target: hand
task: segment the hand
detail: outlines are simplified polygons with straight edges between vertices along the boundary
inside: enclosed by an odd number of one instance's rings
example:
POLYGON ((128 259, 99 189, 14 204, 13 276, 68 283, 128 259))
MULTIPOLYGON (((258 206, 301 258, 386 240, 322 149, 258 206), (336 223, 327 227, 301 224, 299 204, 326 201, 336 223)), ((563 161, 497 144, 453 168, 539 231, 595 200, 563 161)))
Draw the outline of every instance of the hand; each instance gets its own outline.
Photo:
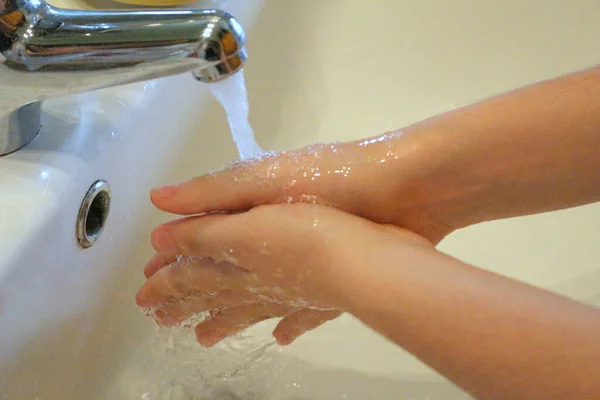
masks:
POLYGON ((180 185, 173 185, 152 191, 151 199, 158 208, 171 213, 187 215, 215 212, 235 212, 244 211, 261 204, 291 203, 301 202, 325 204, 378 223, 393 224, 410 230, 436 243, 457 227, 452 218, 457 215, 451 204, 456 193, 440 193, 447 185, 435 183, 426 187, 427 177, 439 173, 432 148, 426 135, 403 134, 399 132, 356 142, 315 145, 295 151, 269 154, 260 158, 236 163, 223 170, 196 178, 180 185))
MULTIPOLYGON (((414 182, 421 182, 427 168, 416 167, 415 159, 420 147, 400 132, 362 141, 344 144, 316 145, 292 152, 266 155, 259 159, 235 163, 225 170, 200 177, 178 186, 169 186, 152 192, 152 201, 158 207, 168 212, 186 215, 219 212, 241 212, 262 204, 293 203, 299 202, 325 204, 383 224, 391 224, 407 227, 425 236, 435 243, 453 230, 429 215, 429 209, 435 209, 432 204, 422 201, 414 182), (405 201, 397 201, 402 195, 405 201)), ((341 311, 304 308, 275 301, 264 304, 267 295, 245 292, 243 296, 236 292, 237 301, 231 291, 217 298, 207 299, 206 294, 189 293, 208 290, 195 282, 183 293, 169 293, 174 298, 161 306, 156 315, 158 322, 164 325, 177 324, 196 313, 226 307, 230 307, 225 311, 214 313, 206 324, 200 324, 196 330, 198 340, 205 345, 211 345, 253 323, 272 317, 284 317, 274 333, 280 344, 290 343, 296 337, 339 315, 341 311), (230 309, 245 303, 245 308, 230 309)), ((183 274, 173 255, 186 253, 158 254, 146 267, 146 276, 150 277, 163 266, 168 267, 149 281, 152 286, 155 281, 177 286, 172 280, 183 274)), ((199 269, 204 273, 212 272, 211 278, 203 278, 203 282, 214 280, 225 270, 231 270, 232 265, 216 267, 213 263, 210 268, 199 269)), ((264 229, 259 233, 249 233, 249 238, 269 233, 264 229)), ((212 262, 195 260, 192 264, 204 264, 212 262)), ((300 253, 299 260, 306 256, 300 253)))
POLYGON ((379 223, 392 224, 412 231, 436 243, 454 230, 481 222, 572 207, 600 201, 600 159, 597 155, 600 144, 600 106, 596 100, 600 87, 600 66, 585 71, 543 82, 458 109, 409 126, 398 132, 371 139, 341 144, 311 146, 298 151, 277 154, 238 164, 217 173, 197 178, 184 184, 153 191, 152 200, 156 206, 166 211, 179 214, 193 214, 218 211, 232 212, 243 211, 257 205, 299 201, 323 203, 379 223))
POLYGON ((211 311, 209 318, 195 327, 198 342, 208 347, 253 324, 272 317, 283 317, 273 333, 280 344, 288 344, 301 334, 341 314, 345 307, 348 285, 357 274, 352 271, 356 266, 372 268, 385 260, 377 260, 378 248, 412 246, 433 248, 426 240, 394 227, 379 225, 325 206, 304 204, 287 204, 256 207, 246 212, 231 215, 221 214, 191 217, 167 223, 157 228, 152 235, 152 243, 158 253, 144 269, 148 279, 136 295, 139 306, 158 308, 156 314, 159 323, 166 325, 176 324, 200 312, 211 311), (196 258, 184 258, 177 262, 175 255, 191 256, 196 258))
POLYGON ((155 307, 153 316, 158 324, 165 326, 187 326, 191 323, 196 324, 195 331, 197 339, 203 346, 210 347, 222 340, 266 319, 284 317, 273 333, 279 344, 284 345, 290 344, 297 337, 340 315, 341 311, 334 308, 325 307, 321 308, 308 301, 294 298, 279 288, 265 286, 252 274, 228 262, 216 263, 209 258, 191 257, 182 258, 178 261, 168 259, 165 264, 164 254, 157 254, 147 266, 146 271, 156 268, 157 275, 148 275, 149 280, 142 288, 137 296, 139 304, 155 307), (192 317, 202 313, 206 313, 202 323, 197 323, 192 317))

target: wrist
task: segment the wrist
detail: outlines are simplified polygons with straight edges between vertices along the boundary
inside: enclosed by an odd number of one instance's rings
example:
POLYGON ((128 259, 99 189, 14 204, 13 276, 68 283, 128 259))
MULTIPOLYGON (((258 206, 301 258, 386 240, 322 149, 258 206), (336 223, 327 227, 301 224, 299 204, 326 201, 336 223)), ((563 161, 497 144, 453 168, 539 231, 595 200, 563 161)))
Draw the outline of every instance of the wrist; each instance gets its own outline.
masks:
POLYGON ((361 319, 378 312, 392 311, 410 300, 405 296, 417 286, 421 288, 423 276, 427 281, 433 272, 439 270, 438 266, 449 263, 449 257, 435 249, 427 240, 409 231, 392 226, 383 228, 381 234, 371 236, 371 240, 360 246, 356 246, 351 249, 347 248, 342 256, 338 255, 332 262, 329 271, 329 288, 332 304, 341 309, 352 314, 361 319))
POLYGON ((380 152, 391 154, 389 162, 381 163, 379 174, 387 183, 383 185, 375 178, 378 188, 387 185, 390 202, 389 209, 393 210, 394 220, 390 222, 414 232, 436 243, 454 230, 485 220, 485 209, 473 205, 483 206, 481 199, 492 179, 484 175, 485 166, 476 166, 478 160, 473 156, 471 147, 457 140, 461 135, 460 127, 446 121, 446 114, 408 127, 394 134, 386 145, 382 142, 380 152))
POLYGON ((413 162, 422 174, 411 184, 419 203, 427 207, 433 218, 454 229, 485 221, 532 214, 583 205, 600 200, 600 180, 597 172, 599 164, 597 155, 599 116, 597 103, 590 101, 600 86, 599 69, 592 70, 529 86, 475 103, 469 106, 440 115, 406 128, 405 140, 416 149, 413 162))

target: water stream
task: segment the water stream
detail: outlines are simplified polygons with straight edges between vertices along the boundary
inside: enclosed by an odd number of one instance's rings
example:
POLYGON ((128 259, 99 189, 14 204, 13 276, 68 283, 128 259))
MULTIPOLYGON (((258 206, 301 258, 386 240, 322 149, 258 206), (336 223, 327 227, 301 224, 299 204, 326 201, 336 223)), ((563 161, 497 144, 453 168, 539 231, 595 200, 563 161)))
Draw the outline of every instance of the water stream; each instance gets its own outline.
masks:
POLYGON ((253 130, 248 120, 249 112, 249 107, 247 93, 243 71, 239 71, 231 77, 209 85, 211 92, 225 110, 233 139, 237 146, 239 157, 242 160, 258 156, 262 151, 255 140, 253 130))
MULTIPOLYGON (((228 380, 234 380, 245 374, 250 374, 246 367, 265 356, 266 351, 276 343, 273 337, 264 333, 252 333, 252 329, 227 339, 210 349, 203 348, 196 342, 193 327, 202 320, 204 316, 196 316, 177 327, 168 328, 158 327, 156 335, 152 340, 152 362, 146 364, 142 379, 138 381, 136 398, 143 400, 188 400, 211 399, 238 399, 228 388, 228 380)), ((255 140, 252 128, 248 120, 249 108, 243 70, 226 79, 209 85, 210 90, 226 112, 228 123, 241 160, 259 156, 262 151, 255 140)), ((187 262, 180 257, 177 262, 187 262)))

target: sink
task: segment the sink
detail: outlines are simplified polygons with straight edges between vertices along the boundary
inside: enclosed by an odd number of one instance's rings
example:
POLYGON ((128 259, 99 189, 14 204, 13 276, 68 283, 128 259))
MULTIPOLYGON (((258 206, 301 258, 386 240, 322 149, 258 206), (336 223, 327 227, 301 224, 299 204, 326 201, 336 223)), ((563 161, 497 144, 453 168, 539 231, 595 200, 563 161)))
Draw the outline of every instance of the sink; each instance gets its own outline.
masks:
MULTIPOLYGON (((151 343, 156 334, 153 322, 138 311, 133 295, 143 281, 142 266, 151 254, 148 234, 154 226, 172 217, 150 207, 148 189, 167 182, 183 180, 226 165, 237 157, 223 111, 206 88, 185 75, 71 96, 46 102, 42 132, 28 147, 0 159, 0 400, 141 399, 139 385, 144 379, 144 364, 152 361, 151 343), (103 230, 92 246, 84 250, 77 245, 76 222, 81 203, 93 183, 104 179, 111 189, 110 211, 103 230)), ((257 0, 233 0, 218 2, 206 0, 197 6, 223 8, 238 17, 248 32, 249 60, 245 69, 252 121, 260 145, 266 149, 289 149, 316 142, 354 139, 381 133, 509 89, 597 64, 600 2, 581 0, 576 5, 554 0, 539 4, 511 0, 499 3, 464 0, 428 3, 377 0, 362 8, 344 0, 268 2, 257 0)), ((256 361, 254 389, 259 399, 422 399, 463 400, 469 397, 407 353, 346 315, 317 329, 286 348, 269 347, 269 361, 256 361)), ((462 260, 592 304, 600 304, 600 203, 557 212, 487 223, 461 230, 446 239, 439 248, 462 260)), ((52 4, 68 8, 119 7, 123 5, 79 0, 59 0, 52 4)), ((255 329, 256 336, 266 336, 272 322, 255 329)))

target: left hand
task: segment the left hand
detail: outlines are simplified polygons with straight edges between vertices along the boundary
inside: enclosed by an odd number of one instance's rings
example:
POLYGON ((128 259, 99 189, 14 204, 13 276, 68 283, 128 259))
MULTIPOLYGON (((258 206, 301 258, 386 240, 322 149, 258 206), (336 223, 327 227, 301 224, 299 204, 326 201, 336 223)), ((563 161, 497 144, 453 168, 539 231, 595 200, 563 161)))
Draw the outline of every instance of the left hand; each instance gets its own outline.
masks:
POLYGON ((262 205, 243 213, 233 214, 217 214, 184 218, 160 226, 152 233, 152 243, 158 253, 145 268, 147 280, 137 294, 138 305, 145 307, 157 307, 158 322, 164 325, 174 325, 202 311, 211 311, 210 317, 195 328, 197 339, 202 345, 209 346, 258 322, 274 317, 283 317, 273 334, 281 345, 290 343, 298 336, 340 315, 345 308, 344 300, 348 295, 343 293, 352 278, 360 274, 352 268, 363 269, 368 259, 376 266, 376 249, 389 244, 398 247, 398 238, 410 238, 412 242, 434 249, 426 240, 395 227, 380 225, 326 206, 307 204, 262 205), (177 262, 175 255, 194 256, 177 262))
POLYGON ((321 308, 288 295, 280 289, 263 285, 255 274, 227 262, 216 263, 211 258, 185 257, 179 260, 169 255, 158 253, 150 260, 144 271, 148 279, 136 297, 139 305, 156 307, 153 316, 158 324, 165 326, 174 326, 182 323, 194 315, 204 312, 208 312, 206 319, 195 327, 196 338, 201 345, 208 347, 213 346, 221 340, 262 321, 272 318, 283 317, 273 333, 279 344, 284 345, 290 344, 295 338, 340 315, 341 311, 334 308, 321 308))

